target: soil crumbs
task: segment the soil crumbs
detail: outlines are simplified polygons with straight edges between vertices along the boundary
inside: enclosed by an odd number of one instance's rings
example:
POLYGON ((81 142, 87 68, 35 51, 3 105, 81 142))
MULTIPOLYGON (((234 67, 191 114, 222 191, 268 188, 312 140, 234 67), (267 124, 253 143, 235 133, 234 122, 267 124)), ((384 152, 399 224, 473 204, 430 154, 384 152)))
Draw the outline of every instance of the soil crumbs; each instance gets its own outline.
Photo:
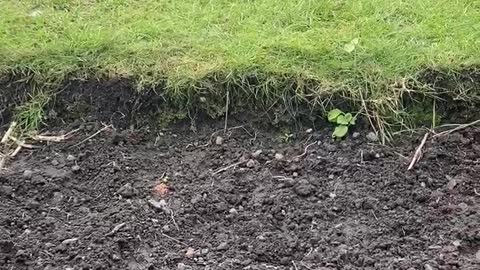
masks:
POLYGON ((304 134, 291 143, 280 143, 270 131, 242 127, 229 129, 225 135, 219 125, 206 126, 196 134, 180 127, 154 136, 143 131, 103 132, 86 142, 76 145, 102 126, 87 126, 72 139, 61 143, 51 143, 31 152, 23 151, 0 177, 0 269, 129 269, 293 269, 480 269, 480 129, 468 129, 428 141, 422 158, 412 171, 406 171, 411 156, 422 137, 389 148, 369 142, 365 133, 334 144, 329 133, 304 134))

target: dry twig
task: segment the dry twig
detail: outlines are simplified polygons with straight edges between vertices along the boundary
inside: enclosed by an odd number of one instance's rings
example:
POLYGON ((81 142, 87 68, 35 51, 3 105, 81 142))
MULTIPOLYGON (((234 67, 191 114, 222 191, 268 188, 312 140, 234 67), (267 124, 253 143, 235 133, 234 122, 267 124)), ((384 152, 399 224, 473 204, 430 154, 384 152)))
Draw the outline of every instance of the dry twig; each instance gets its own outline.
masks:
POLYGON ((416 163, 417 162, 420 160, 422 153, 422 149, 424 145, 425 144, 429 134, 428 131, 424 136, 420 144, 417 148, 413 157, 407 170, 411 170, 416 163))
POLYGON ((432 136, 432 138, 438 137, 440 136, 447 135, 459 130, 464 129, 473 125, 480 123, 480 119, 477 120, 467 124, 463 124, 456 127, 452 129, 438 133, 432 136))
POLYGON ((8 130, 7 130, 2 139, 1 142, 2 143, 4 144, 7 143, 7 142, 10 137, 10 136, 14 130, 17 124, 14 120, 13 123, 12 121, 8 130))
POLYGON ((112 125, 107 125, 105 126, 96 132, 80 142, 74 145, 74 147, 84 143, 89 140, 96 136, 105 130, 110 128, 114 128, 113 127, 112 125))
POLYGON ((37 135, 32 137, 33 140, 51 142, 61 142, 65 140, 70 138, 73 134, 80 130, 81 129, 75 129, 65 134, 56 136, 46 135, 37 135))
POLYGON ((227 170, 233 167, 237 166, 246 162, 247 161, 240 161, 230 165, 223 168, 221 168, 214 172, 212 175, 215 175, 222 172, 227 170))

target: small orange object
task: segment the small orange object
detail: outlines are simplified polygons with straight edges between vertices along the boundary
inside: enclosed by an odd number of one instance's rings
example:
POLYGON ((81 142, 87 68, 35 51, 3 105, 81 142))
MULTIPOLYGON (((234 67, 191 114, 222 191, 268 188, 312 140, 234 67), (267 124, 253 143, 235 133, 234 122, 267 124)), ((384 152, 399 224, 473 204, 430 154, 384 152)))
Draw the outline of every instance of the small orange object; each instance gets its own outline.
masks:
POLYGON ((168 195, 169 193, 169 187, 164 183, 158 183, 153 189, 155 195, 161 196, 159 197, 164 197, 168 195))

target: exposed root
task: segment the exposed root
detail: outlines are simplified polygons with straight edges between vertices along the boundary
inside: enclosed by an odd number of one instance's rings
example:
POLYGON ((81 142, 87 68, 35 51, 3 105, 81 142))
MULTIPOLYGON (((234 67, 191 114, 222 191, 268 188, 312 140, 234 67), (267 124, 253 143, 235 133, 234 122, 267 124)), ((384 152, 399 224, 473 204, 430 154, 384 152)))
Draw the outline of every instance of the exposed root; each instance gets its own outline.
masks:
POLYGON ((37 141, 56 142, 61 142, 68 139, 72 137, 73 134, 80 130, 81 129, 75 129, 63 135, 54 136, 48 135, 36 135, 32 137, 32 139, 37 141))
POLYGON ((302 157, 306 155, 307 153, 308 148, 313 145, 317 143, 317 141, 313 141, 315 142, 308 144, 305 148, 303 153, 299 155, 293 157, 292 160, 294 160, 302 157))

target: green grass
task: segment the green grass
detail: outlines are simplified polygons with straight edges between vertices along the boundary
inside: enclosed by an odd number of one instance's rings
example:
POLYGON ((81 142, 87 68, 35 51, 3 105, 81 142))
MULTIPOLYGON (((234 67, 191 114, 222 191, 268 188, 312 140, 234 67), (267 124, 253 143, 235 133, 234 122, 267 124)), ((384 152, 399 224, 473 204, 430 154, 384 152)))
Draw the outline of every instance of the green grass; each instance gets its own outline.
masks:
POLYGON ((77 77, 93 76, 102 77, 126 76, 134 78, 140 85, 151 85, 162 81, 172 93, 181 94, 185 91, 195 90, 194 86, 213 80, 222 83, 236 83, 245 76, 258 76, 268 92, 278 85, 271 82, 289 80, 314 82, 321 88, 311 87, 310 91, 319 97, 340 91, 345 97, 366 100, 373 111, 398 110, 398 88, 394 83, 413 78, 421 71, 429 68, 453 71, 480 64, 480 0, 426 0, 420 1, 392 0, 292 0, 286 1, 168 0, 163 1, 143 0, 68 1, 64 0, 20 1, 0 0, 0 74, 35 74, 35 79, 49 81, 77 77), (352 52, 346 52, 345 47, 354 39, 360 41, 352 52))

